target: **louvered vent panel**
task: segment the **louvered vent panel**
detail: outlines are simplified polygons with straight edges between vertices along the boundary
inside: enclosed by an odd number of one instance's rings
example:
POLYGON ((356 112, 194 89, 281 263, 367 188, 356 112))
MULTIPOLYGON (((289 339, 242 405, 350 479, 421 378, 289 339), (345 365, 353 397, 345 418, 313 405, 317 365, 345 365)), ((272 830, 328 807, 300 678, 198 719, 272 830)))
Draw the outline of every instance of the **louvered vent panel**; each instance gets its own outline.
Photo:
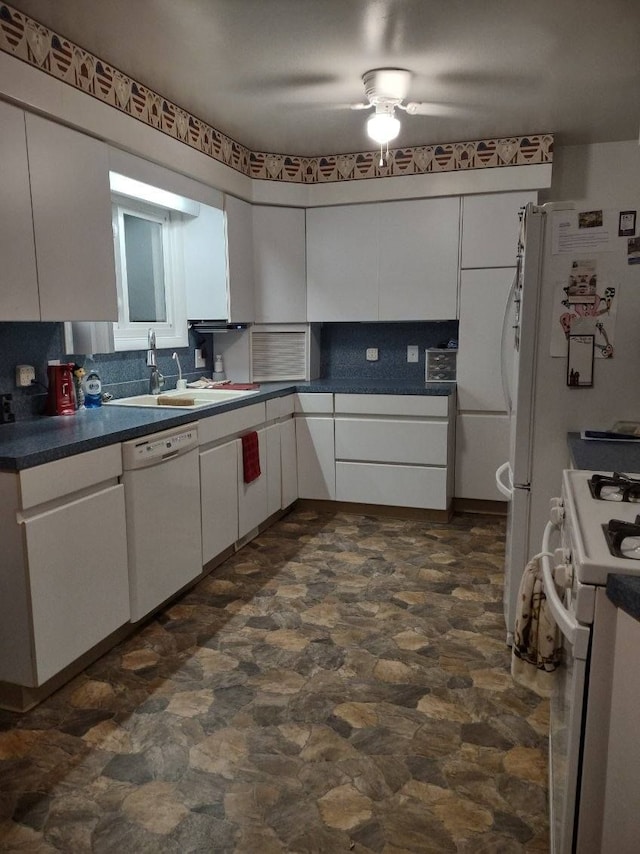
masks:
POLYGON ((252 337, 252 377, 254 381, 268 381, 302 379, 306 379, 306 333, 302 331, 291 332, 275 331, 273 332, 253 332, 252 337))

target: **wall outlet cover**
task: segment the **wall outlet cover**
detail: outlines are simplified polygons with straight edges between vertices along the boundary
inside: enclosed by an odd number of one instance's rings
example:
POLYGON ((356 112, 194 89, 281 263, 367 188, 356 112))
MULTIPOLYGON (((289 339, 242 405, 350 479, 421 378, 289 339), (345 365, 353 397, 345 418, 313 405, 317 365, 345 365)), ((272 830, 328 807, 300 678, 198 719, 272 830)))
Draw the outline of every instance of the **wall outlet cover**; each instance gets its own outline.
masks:
POLYGON ((417 363, 419 360, 419 349, 418 345, 407 345, 407 363, 417 363))
POLYGON ((35 379, 35 367, 28 365, 16 365, 16 387, 29 387, 35 379))
POLYGON ((205 360, 202 354, 202 349, 196 347, 194 358, 194 367, 197 369, 205 368, 206 366, 205 360))
POLYGON ((378 348, 366 348, 366 361, 378 361, 378 348))

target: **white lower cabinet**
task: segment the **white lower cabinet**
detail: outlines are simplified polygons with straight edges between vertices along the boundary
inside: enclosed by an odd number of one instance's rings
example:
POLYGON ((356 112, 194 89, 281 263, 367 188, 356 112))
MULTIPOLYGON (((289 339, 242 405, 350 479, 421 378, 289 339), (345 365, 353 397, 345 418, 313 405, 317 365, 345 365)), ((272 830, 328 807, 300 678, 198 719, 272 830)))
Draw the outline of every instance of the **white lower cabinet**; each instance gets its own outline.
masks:
POLYGON ((204 565, 238 540, 238 442, 234 440, 200 453, 201 506, 202 510, 202 539, 203 563, 204 565))
POLYGON ((0 575, 0 681, 27 687, 39 687, 130 620, 124 488, 117 480, 122 471, 120 444, 108 447, 21 471, 0 473, 0 522, 3 532, 3 571, 0 575))
POLYGON ((238 535, 240 540, 268 517, 268 488, 267 465, 267 432, 264 428, 256 431, 258 435, 261 475, 250 483, 245 483, 244 479, 243 460, 241 440, 237 439, 238 455, 237 477, 238 481, 238 535))
POLYGON ((278 511, 282 508, 282 476, 281 453, 281 425, 277 423, 265 428, 265 438, 266 474, 267 482, 267 517, 278 511))
POLYGON ((335 394, 335 437, 336 499, 343 501, 444 510, 448 509, 452 497, 453 433, 450 411, 452 396, 359 395, 335 394))
POLYGON ((298 489, 298 497, 304 499, 335 500, 335 451, 333 410, 334 396, 328 393, 299 393, 295 396, 297 469, 298 489))
POLYGON ((495 470, 509 457, 509 416, 505 414, 462 413, 457 416, 456 443, 455 482, 455 498, 465 498, 477 500, 487 500, 504 501, 495 484, 495 470))
POLYGON ((282 485, 281 505, 282 509, 290 506, 298 497, 297 449, 296 444, 296 420, 291 417, 280 424, 280 442, 282 485))

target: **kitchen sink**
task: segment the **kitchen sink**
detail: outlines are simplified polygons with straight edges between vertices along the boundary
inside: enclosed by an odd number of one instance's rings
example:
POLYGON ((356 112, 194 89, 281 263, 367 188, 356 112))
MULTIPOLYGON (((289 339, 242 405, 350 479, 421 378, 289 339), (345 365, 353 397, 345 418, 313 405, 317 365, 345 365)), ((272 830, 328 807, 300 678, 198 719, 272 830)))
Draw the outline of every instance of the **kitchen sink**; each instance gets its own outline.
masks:
POLYGON ((230 402, 257 394, 258 390, 195 389, 194 389, 187 389, 183 391, 173 390, 164 392, 160 395, 144 394, 118 399, 114 399, 105 404, 109 406, 121 406, 148 407, 172 409, 196 409, 207 406, 230 402), (173 404, 164 402, 159 403, 159 398, 168 398, 193 399, 193 404, 177 403, 173 404))

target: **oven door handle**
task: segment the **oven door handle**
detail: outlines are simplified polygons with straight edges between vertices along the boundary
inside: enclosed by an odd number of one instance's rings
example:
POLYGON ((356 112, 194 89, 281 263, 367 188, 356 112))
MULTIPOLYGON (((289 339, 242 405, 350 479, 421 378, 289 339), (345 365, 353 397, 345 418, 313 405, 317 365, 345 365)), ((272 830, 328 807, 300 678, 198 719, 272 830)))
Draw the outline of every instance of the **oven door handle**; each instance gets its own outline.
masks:
POLYGON ((585 661, 587 657, 590 629, 579 623, 573 614, 567 610, 557 591, 553 576, 550 560, 552 556, 550 552, 550 540, 553 533, 559 530, 558 526, 550 521, 545 526, 540 557, 545 595, 549 609, 559 629, 572 647, 574 657, 585 661))

